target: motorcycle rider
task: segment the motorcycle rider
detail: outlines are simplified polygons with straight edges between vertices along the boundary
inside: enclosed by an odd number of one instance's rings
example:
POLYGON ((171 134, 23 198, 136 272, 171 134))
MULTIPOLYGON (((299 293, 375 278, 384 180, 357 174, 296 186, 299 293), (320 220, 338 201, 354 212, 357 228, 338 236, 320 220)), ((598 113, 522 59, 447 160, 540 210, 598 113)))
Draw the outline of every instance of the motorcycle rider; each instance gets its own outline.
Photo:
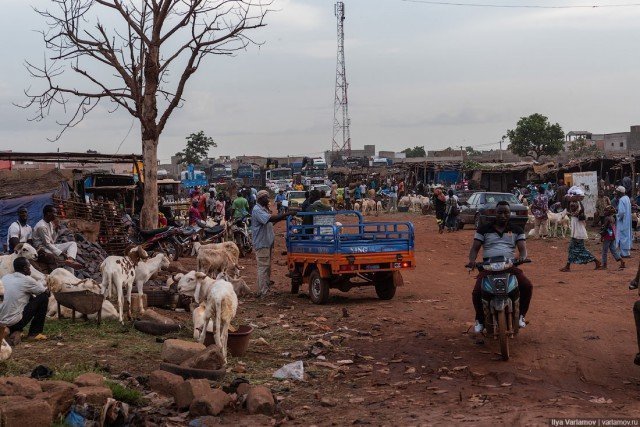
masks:
MULTIPOLYGON (((469 262, 465 267, 474 268, 476 259, 481 247, 483 248, 483 259, 501 256, 510 259, 515 259, 515 248, 517 247, 520 259, 523 260, 527 258, 526 239, 523 227, 510 224, 510 204, 505 201, 499 201, 496 207, 496 218, 494 222, 480 227, 476 231, 469 255, 469 262)), ((517 278, 520 294, 520 311, 519 326, 523 329, 526 325, 525 316, 528 310, 532 294, 532 283, 519 268, 513 267, 507 270, 517 278)), ((482 279, 489 273, 479 272, 472 294, 472 301, 476 312, 475 333, 481 333, 484 329, 484 314, 481 289, 482 279)))

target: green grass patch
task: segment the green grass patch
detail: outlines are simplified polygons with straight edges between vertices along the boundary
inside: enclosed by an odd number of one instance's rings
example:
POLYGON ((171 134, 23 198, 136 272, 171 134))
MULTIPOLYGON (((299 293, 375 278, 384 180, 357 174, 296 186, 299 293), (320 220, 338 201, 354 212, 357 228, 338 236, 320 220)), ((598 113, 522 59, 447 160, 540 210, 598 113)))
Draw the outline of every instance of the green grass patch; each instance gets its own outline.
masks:
POLYGON ((127 387, 115 382, 111 381, 106 381, 106 385, 111 389, 114 399, 133 405, 138 406, 142 401, 142 394, 141 392, 127 387))

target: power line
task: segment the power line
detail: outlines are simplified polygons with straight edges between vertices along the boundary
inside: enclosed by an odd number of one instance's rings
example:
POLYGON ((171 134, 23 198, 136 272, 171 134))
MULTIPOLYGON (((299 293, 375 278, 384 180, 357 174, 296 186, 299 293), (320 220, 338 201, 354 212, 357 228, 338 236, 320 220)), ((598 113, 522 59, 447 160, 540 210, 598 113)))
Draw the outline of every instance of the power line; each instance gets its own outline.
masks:
POLYGON ((441 1, 423 0, 400 0, 404 2, 425 4, 432 5, 452 6, 463 7, 492 8, 509 8, 513 9, 517 8, 524 9, 585 9, 608 8, 636 7, 640 7, 640 3, 615 4, 605 5, 600 5, 596 4, 590 5, 559 5, 555 6, 535 5, 510 5, 471 3, 465 3, 441 1))
POLYGON ((133 127, 135 119, 132 119, 132 122, 130 127, 127 133, 124 138, 123 138, 116 151, 116 153, 117 155, 122 145, 125 141, 129 135, 133 127))

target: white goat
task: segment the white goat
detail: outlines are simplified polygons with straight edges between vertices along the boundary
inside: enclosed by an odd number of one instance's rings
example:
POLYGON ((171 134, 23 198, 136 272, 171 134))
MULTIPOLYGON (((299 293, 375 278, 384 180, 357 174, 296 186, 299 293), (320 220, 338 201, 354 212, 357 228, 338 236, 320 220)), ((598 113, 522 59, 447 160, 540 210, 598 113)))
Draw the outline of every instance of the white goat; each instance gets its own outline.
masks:
POLYGON ((235 260, 236 265, 239 259, 240 253, 239 249, 236 243, 232 241, 225 242, 219 243, 214 243, 202 245, 200 242, 196 242, 193 244, 192 255, 198 255, 200 250, 213 249, 223 249, 227 251, 232 255, 235 260))
POLYGON ((201 249, 198 251, 197 260, 197 271, 207 274, 213 277, 222 272, 225 272, 233 268, 236 268, 238 261, 234 253, 225 249, 201 249))
POLYGON ((566 232, 569 228, 570 219, 569 219, 566 209, 558 213, 554 213, 550 211, 547 213, 549 224, 549 230, 553 236, 557 236, 558 225, 560 227, 560 231, 563 238, 565 237, 566 232))
MULTIPOLYGON (((134 281, 136 285, 138 294, 141 297, 143 293, 143 286, 153 275, 158 273, 162 269, 168 268, 170 264, 169 258, 164 253, 158 253, 152 258, 139 262, 135 267, 135 277, 134 281)), ((142 298, 138 298, 140 306, 140 313, 144 313, 144 306, 142 298)), ((131 304, 131 288, 130 286, 128 297, 129 304, 131 304)), ((129 308, 130 312, 131 308, 129 308)))
MULTIPOLYGON (((20 243, 14 248, 14 252, 10 254, 0 256, 0 278, 7 274, 14 273, 13 262, 17 257, 23 257, 30 261, 36 260, 38 256, 36 249, 28 243, 20 243)), ((32 266, 31 267, 31 277, 39 281, 45 278, 44 274, 43 274, 32 266)))
POLYGON ((238 299, 231 283, 218 277, 207 296, 205 308, 205 326, 200 335, 199 342, 203 343, 206 336, 206 325, 215 318, 215 332, 214 334, 215 342, 222 350, 222 354, 226 363, 227 358, 227 351, 228 331, 231 321, 236 315, 238 304, 238 299))
POLYGON ((69 292, 87 290, 96 293, 101 293, 101 288, 99 284, 92 279, 88 278, 83 280, 78 278, 72 273, 63 268, 57 268, 50 273, 46 278, 46 286, 53 292, 69 292))
POLYGON ((131 248, 128 252, 126 256, 110 256, 105 259, 100 266, 100 270, 102 274, 102 294, 111 296, 113 291, 113 286, 117 290, 119 315, 119 321, 124 324, 123 315, 123 288, 127 287, 127 299, 129 303, 128 315, 131 319, 131 296, 133 284, 135 280, 135 269, 140 260, 148 258, 148 254, 141 246, 131 248))
POLYGON ((381 201, 377 201, 375 204, 375 216, 378 216, 380 212, 384 211, 383 210, 382 202, 381 201))
POLYGON ((356 211, 360 212, 361 210, 361 204, 357 202, 356 201, 353 205, 353 210, 356 211))

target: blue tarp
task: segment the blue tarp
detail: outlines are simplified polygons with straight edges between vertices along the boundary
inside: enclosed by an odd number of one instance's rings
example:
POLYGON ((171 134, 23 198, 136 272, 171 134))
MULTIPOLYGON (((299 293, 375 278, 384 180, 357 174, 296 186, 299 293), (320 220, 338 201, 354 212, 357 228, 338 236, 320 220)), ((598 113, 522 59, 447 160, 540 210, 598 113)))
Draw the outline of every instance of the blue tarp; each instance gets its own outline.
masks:
POLYGON ((52 198, 53 192, 43 194, 27 196, 11 199, 4 199, 0 200, 0 247, 6 244, 8 226, 17 220, 17 212, 19 208, 26 207, 28 211, 28 224, 33 227, 42 217, 42 211, 45 205, 52 204, 52 198))

